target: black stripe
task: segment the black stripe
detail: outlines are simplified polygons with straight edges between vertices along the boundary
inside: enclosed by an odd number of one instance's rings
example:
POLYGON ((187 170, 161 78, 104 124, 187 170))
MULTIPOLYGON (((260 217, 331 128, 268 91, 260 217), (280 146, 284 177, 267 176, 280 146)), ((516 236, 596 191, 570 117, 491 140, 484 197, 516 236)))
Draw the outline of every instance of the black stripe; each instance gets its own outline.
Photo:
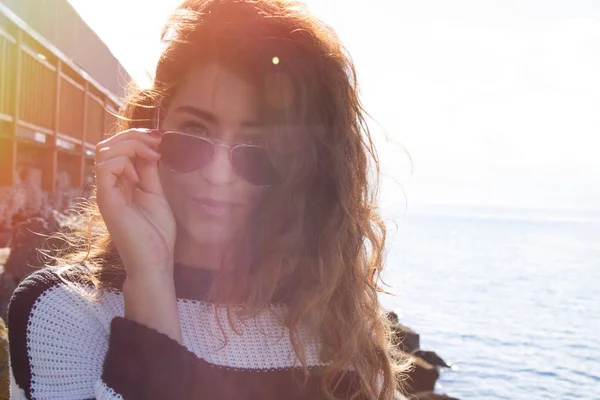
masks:
MULTIPOLYGON (((173 274, 176 291, 176 295, 178 299, 183 299, 196 300, 206 302, 213 302, 209 295, 211 288, 214 283, 217 273, 213 270, 195 267, 175 262, 173 274)), ((283 305, 289 303, 290 287, 284 286, 275 291, 270 303, 283 305)))
MULTIPOLYGON (((116 317, 112 320, 109 349, 104 364, 102 381, 127 400, 155 400, 173 398, 179 399, 260 400, 316 400, 325 399, 322 383, 322 367, 309 368, 309 374, 305 382, 302 368, 295 367, 276 369, 257 369, 235 368, 215 365, 197 357, 185 347, 163 334, 146 326, 121 317, 116 317)), ((348 399, 359 389, 359 379, 355 372, 348 371, 335 390, 336 399, 348 399)))

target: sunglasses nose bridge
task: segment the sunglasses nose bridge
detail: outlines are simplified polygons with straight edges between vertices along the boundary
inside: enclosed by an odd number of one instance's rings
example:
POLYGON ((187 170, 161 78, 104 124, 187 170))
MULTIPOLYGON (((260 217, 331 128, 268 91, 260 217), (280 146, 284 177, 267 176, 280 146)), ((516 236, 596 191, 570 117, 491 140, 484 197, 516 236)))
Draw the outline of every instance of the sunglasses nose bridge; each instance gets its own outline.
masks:
MULTIPOLYGON (((227 159, 230 164, 232 164, 232 160, 231 153, 235 146, 232 146, 231 144, 220 142, 212 142, 213 146, 214 146, 213 157, 213 162, 215 158, 220 157, 221 154, 227 159)), ((233 168, 233 165, 229 166, 233 168)))
POLYGON ((206 179, 214 184, 223 184, 231 182, 234 178, 236 174, 231 159, 231 146, 225 143, 220 143, 212 142, 214 150, 212 156, 205 166, 202 168, 202 172, 205 176, 206 179))
POLYGON ((233 147, 231 144, 220 142, 213 142, 213 144, 217 150, 222 147, 225 147, 229 153, 231 151, 233 147))

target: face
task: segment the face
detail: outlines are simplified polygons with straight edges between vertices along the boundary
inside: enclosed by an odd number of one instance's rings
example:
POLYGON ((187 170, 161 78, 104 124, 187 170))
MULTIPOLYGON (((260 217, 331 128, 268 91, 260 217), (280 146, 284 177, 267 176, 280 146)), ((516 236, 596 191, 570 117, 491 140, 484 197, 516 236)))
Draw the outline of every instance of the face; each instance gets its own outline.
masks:
POLYGON ((259 118, 259 97, 256 88, 238 76, 215 63, 211 63, 192 70, 172 98, 160 128, 215 139, 217 149, 209 163, 199 169, 189 172, 175 172, 160 162, 159 169, 163 187, 174 214, 181 234, 198 244, 227 244, 237 232, 245 229, 262 198, 266 189, 249 182, 236 172, 230 158, 229 147, 218 145, 225 144, 233 146, 237 143, 252 144, 259 140, 264 131, 259 118))

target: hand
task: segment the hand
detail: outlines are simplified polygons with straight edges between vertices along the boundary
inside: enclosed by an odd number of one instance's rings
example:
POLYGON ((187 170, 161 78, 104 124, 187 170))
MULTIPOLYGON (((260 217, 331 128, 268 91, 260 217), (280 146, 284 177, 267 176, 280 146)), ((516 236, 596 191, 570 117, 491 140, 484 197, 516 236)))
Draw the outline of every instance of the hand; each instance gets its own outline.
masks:
POLYGON ((96 147, 96 163, 97 203, 113 242, 125 266, 128 278, 143 277, 155 273, 162 276, 172 276, 173 256, 176 232, 175 218, 165 196, 160 180, 158 170, 160 130, 131 129, 119 133, 98 143, 96 147))

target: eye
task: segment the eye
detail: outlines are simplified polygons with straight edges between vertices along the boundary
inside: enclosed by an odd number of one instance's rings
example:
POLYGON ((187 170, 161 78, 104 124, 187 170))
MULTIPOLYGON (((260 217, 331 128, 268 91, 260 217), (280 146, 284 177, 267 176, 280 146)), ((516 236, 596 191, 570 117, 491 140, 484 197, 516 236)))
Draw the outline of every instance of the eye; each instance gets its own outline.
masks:
POLYGON ((264 136, 262 135, 251 135, 253 136, 249 136, 241 138, 240 142, 244 144, 260 146, 264 146, 266 145, 266 141, 264 136))
POLYGON ((199 122, 195 121, 187 121, 180 124, 179 128, 182 132, 196 135, 206 137, 210 136, 210 132, 204 125, 199 122))

